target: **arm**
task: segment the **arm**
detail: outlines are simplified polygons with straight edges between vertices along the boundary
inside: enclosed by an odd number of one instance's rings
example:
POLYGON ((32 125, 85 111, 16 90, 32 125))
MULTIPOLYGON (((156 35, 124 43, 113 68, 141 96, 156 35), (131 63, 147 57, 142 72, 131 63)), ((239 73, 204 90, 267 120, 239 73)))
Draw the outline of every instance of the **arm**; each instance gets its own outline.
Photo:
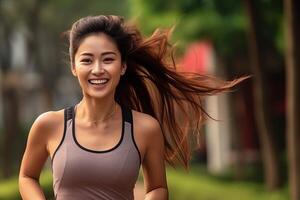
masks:
POLYGON ((49 125, 47 114, 42 114, 44 115, 39 116, 33 124, 31 128, 29 133, 26 148, 23 157, 20 169, 19 178, 19 188, 21 196, 23 200, 33 200, 31 199, 40 200, 46 200, 45 196, 41 188, 39 183, 39 179, 40 173, 46 160, 48 156, 47 145, 47 128, 49 131, 48 123, 49 125))
POLYGON ((148 142, 145 155, 142 166, 143 168, 144 183, 146 191, 145 200, 168 200, 168 190, 167 186, 164 156, 164 140, 161 129, 159 123, 155 120, 153 120, 149 129, 150 132, 148 134, 144 134, 148 137, 147 140, 148 142))

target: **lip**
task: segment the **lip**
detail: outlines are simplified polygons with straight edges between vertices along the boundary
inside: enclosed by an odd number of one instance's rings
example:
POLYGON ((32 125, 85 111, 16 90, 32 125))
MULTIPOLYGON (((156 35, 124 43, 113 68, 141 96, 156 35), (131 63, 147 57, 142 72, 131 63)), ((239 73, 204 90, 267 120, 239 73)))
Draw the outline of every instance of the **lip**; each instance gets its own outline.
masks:
POLYGON ((109 78, 90 78, 92 79, 88 79, 88 81, 95 80, 109 80, 109 78))

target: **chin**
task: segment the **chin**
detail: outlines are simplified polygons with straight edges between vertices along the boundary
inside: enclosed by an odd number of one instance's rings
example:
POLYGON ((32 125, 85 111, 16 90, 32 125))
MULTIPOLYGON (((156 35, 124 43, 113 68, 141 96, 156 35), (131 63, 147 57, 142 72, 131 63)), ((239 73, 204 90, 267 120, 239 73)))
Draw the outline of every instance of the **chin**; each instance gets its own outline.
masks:
POLYGON ((90 98, 101 99, 106 98, 110 96, 113 96, 114 92, 111 90, 95 91, 90 91, 92 90, 85 92, 84 91, 85 96, 89 97, 90 98))

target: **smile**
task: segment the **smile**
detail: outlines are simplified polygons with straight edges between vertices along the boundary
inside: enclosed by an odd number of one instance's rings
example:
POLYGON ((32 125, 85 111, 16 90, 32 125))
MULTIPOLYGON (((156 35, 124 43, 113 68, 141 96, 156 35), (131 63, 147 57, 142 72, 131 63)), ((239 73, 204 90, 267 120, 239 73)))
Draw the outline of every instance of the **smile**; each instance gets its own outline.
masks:
POLYGON ((88 82, 95 85, 104 84, 108 82, 110 80, 108 79, 90 79, 92 80, 88 80, 88 82))

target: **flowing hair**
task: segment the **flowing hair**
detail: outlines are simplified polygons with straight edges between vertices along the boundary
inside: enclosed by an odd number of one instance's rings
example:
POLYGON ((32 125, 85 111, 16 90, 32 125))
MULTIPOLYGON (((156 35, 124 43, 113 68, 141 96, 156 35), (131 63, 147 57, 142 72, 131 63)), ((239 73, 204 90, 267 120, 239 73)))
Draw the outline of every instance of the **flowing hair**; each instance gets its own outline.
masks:
POLYGON ((74 23, 71 29, 68 33, 69 39, 69 50, 71 65, 74 65, 74 58, 82 39, 89 35, 101 32, 106 34, 113 38, 121 54, 122 63, 126 63, 127 67, 126 73, 122 76, 115 92, 115 100, 122 105, 126 106, 134 110, 148 114, 157 119, 160 124, 164 138, 165 150, 165 160, 172 166, 179 163, 188 168, 191 157, 191 135, 198 139, 200 132, 195 130, 200 130, 205 119, 211 116, 204 110, 203 103, 203 97, 218 94, 229 90, 248 77, 243 77, 230 81, 224 81, 212 76, 191 73, 177 72, 174 56, 173 47, 168 41, 171 31, 157 29, 149 38, 144 38, 139 31, 134 25, 124 22, 122 17, 111 15, 101 15, 97 16, 90 16, 82 18, 74 23))

